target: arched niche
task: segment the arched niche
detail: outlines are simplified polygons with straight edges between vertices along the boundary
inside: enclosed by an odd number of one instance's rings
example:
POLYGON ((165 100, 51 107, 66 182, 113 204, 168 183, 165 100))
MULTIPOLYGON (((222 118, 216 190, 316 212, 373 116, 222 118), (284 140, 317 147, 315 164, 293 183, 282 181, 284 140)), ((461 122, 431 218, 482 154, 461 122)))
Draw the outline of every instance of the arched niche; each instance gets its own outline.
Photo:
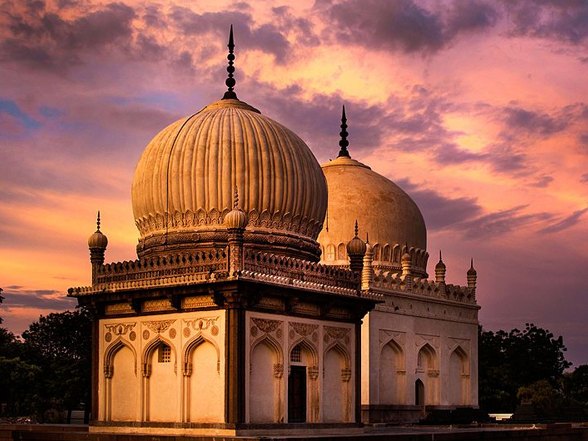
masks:
POLYGON ((139 379, 137 375, 137 355, 135 350, 131 344, 120 337, 105 350, 104 363, 105 387, 104 405, 105 419, 109 421, 133 421, 137 420, 138 416, 139 379))
POLYGON ((281 346, 275 339, 268 335, 253 343, 250 354, 249 399, 249 418, 251 423, 264 423, 283 422, 284 418, 283 413, 282 383, 283 373, 283 355, 281 346))
POLYGON ((403 349, 393 338, 382 345, 380 354, 379 377, 379 402, 384 405, 397 404, 405 404, 406 398, 406 382, 405 359, 405 353, 403 349))
POLYGON ((143 353, 142 371, 143 375, 143 409, 145 421, 164 422, 178 421, 179 390, 177 372, 177 352, 173 343, 158 334, 146 347, 143 353))
POLYGON ((471 403, 470 396, 469 358, 467 354, 461 346, 457 346, 450 356, 449 361, 449 404, 459 406, 469 405, 471 403))
POLYGON ((417 379, 421 380, 425 389, 425 405, 435 405, 439 404, 439 381, 438 358, 437 353, 433 347, 427 343, 421 347, 417 355, 417 379))
POLYGON ((319 364, 319 355, 315 346, 305 338, 300 338, 291 344, 288 356, 288 422, 319 422, 320 418, 319 364), (299 358, 293 357, 293 354, 299 354, 299 358), (297 401, 303 399, 303 404, 297 401))
POLYGON ((351 420, 352 388, 352 381, 351 358, 346 348, 337 342, 328 347, 324 352, 323 365, 323 420, 325 423, 338 422, 347 422, 351 420))
POLYGON ((224 382, 220 370, 220 349, 214 341, 198 335, 186 344, 183 351, 184 403, 185 421, 191 422, 206 423, 222 422, 224 418, 224 382))

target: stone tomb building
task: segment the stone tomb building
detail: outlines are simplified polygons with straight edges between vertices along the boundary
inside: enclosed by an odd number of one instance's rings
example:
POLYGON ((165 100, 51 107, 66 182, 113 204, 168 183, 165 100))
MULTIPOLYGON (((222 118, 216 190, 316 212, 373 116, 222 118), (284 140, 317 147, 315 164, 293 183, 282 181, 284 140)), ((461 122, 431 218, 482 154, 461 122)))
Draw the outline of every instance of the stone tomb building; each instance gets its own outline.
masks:
POLYGON ((93 394, 91 432, 196 435, 252 435, 307 427, 319 432, 343 428, 356 430, 363 421, 395 421, 419 419, 425 409, 477 406, 477 312, 474 269, 469 271, 467 288, 444 284, 445 266, 438 262, 435 282, 427 279, 426 227, 417 206, 398 186, 349 157, 344 115, 340 157, 320 167, 307 145, 294 133, 236 97, 234 90, 233 46, 231 34, 227 87, 224 98, 166 127, 149 143, 138 163, 132 183, 133 212, 140 235, 136 260, 104 264, 107 239, 99 228, 89 239, 92 270, 92 286, 70 289, 70 295, 93 311, 93 394), (358 237, 357 224, 370 235, 370 244, 358 237))

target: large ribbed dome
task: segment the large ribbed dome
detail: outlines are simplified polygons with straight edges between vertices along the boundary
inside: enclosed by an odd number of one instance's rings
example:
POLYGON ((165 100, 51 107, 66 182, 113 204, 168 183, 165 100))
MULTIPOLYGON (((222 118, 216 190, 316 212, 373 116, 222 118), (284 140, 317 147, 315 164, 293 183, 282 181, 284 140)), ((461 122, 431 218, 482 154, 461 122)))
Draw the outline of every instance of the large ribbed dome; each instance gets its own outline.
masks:
POLYGON ((327 187, 321 168, 307 145, 292 131, 263 115, 256 109, 237 99, 224 99, 210 105, 193 115, 173 123, 161 131, 149 144, 139 160, 132 183, 132 203, 136 223, 141 235, 138 247, 139 254, 167 250, 171 248, 186 248, 198 244, 213 244, 225 242, 227 235, 222 219, 232 209, 235 187, 239 194, 239 206, 247 213, 249 221, 244 240, 262 248, 264 243, 283 252, 317 260, 320 252, 316 239, 324 220, 327 203, 327 187))
POLYGON ((367 232, 374 252, 374 266, 395 271, 401 271, 401 258, 407 244, 411 257, 415 275, 425 276, 428 255, 426 251, 426 226, 422 215, 417 205, 403 190, 390 180, 373 171, 367 166, 346 156, 338 157, 322 166, 327 181, 329 196, 327 218, 324 227, 319 236, 319 241, 323 250, 322 262, 326 264, 347 265, 346 245, 354 236, 354 226, 357 219, 361 237, 365 240, 367 232))

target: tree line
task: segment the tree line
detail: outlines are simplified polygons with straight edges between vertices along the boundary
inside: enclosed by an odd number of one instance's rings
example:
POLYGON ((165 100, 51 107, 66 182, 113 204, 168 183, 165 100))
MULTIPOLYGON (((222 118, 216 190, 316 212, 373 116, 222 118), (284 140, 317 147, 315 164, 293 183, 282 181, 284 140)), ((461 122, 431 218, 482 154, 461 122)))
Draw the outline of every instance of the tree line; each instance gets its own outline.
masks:
POLYGON ((588 417, 588 365, 580 365, 570 372, 565 371, 572 366, 565 358, 566 347, 561 336, 557 337, 547 330, 538 327, 528 322, 523 330, 515 329, 508 332, 500 330, 496 332, 486 331, 479 326, 479 407, 489 413, 513 413, 521 403, 531 406, 536 417, 549 420, 584 418, 588 417))
POLYGON ((27 416, 37 422, 71 422, 71 410, 85 410, 85 422, 88 421, 91 399, 91 318, 88 310, 77 308, 73 311, 68 311, 42 316, 17 338, 14 334, 0 326, 0 417, 18 417, 27 416), (65 412, 65 421, 61 417, 65 412))

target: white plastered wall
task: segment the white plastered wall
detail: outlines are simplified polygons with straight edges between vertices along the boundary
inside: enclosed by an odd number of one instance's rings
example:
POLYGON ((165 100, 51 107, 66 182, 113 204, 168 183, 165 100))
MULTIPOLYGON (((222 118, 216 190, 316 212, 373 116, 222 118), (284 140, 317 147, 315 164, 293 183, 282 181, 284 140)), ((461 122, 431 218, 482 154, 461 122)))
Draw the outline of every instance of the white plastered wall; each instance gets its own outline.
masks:
POLYGON ((291 349, 300 344, 302 349, 300 365, 306 366, 307 380, 306 422, 350 422, 354 420, 355 404, 355 327, 351 324, 251 312, 246 313, 246 367, 246 396, 247 404, 246 421, 254 423, 288 422, 288 379, 291 349))
POLYGON ((362 404, 378 405, 383 404, 415 405, 415 382, 418 377, 425 385, 426 404, 454 407, 462 405, 478 406, 478 378, 477 309, 452 302, 435 302, 426 298, 386 295, 386 303, 379 306, 364 319, 362 327, 362 404), (382 389, 390 385, 380 385, 382 364, 380 358, 383 347, 388 344, 393 346, 399 359, 394 360, 397 365, 389 368, 397 371, 396 384, 403 389, 394 393, 395 401, 391 402, 388 392, 381 393, 382 389), (450 356, 457 350, 464 361, 460 374, 463 397, 456 402, 456 397, 451 388, 452 382, 450 356), (418 355, 423 347, 423 366, 418 366, 418 355))
POLYGON ((224 422, 225 311, 218 311, 192 312, 106 319, 100 320, 99 327, 99 421, 209 422, 224 422), (160 361, 159 352, 163 343, 171 348, 169 362, 160 361), (205 391, 206 400, 201 400, 205 391))

